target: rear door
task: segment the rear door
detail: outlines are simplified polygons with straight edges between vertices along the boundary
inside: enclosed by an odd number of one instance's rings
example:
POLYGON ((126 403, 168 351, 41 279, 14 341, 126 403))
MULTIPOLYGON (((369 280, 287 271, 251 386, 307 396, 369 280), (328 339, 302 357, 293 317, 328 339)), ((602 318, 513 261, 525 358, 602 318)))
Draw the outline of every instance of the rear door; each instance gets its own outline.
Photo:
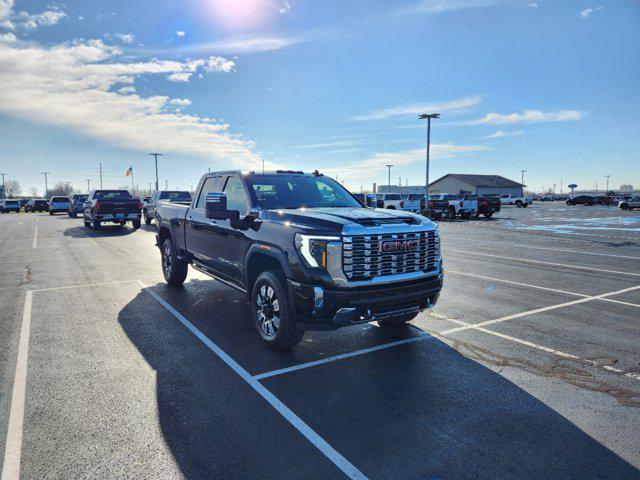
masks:
POLYGON ((218 271, 217 262, 217 254, 213 244, 220 233, 217 220, 207 219, 205 214, 206 194, 212 192, 222 192, 226 176, 212 176, 205 178, 197 198, 193 201, 193 207, 188 210, 185 222, 186 247, 192 258, 207 268, 216 272, 218 271))

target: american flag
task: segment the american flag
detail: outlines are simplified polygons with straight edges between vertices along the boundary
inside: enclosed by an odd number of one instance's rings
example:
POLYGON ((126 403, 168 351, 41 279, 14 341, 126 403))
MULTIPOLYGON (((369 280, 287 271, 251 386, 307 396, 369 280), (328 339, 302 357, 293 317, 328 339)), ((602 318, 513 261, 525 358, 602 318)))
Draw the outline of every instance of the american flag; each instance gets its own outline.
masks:
POLYGON ((131 165, 126 172, 126 176, 129 177, 127 176, 132 176, 133 174, 133 168, 131 165))

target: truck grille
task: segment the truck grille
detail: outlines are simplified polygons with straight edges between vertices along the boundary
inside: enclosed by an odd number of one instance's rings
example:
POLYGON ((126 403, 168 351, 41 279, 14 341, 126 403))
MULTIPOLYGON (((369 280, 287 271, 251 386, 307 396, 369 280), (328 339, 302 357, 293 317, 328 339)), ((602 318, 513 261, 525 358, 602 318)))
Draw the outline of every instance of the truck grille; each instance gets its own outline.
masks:
POLYGON ((353 281, 367 280, 377 277, 406 273, 435 271, 440 254, 439 240, 434 231, 418 232, 391 234, 345 236, 343 240, 343 267, 344 273, 348 280, 353 281), (395 242, 401 247, 392 251, 382 248, 386 242, 395 242))

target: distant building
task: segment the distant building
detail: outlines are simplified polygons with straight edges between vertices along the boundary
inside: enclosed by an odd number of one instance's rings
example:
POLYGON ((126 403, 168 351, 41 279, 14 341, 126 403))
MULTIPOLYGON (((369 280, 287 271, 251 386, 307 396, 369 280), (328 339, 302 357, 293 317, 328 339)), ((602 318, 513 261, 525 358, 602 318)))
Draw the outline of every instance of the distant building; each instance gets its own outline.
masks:
POLYGON ((448 174, 430 183, 430 193, 475 194, 479 195, 502 194, 510 194, 523 195, 525 185, 498 175, 455 174, 448 174))

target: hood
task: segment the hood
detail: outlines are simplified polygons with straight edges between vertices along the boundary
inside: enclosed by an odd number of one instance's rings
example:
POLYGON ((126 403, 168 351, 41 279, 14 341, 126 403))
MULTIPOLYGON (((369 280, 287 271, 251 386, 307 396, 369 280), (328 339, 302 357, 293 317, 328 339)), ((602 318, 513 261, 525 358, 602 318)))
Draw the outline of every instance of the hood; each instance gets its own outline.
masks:
POLYGON ((323 207, 321 208, 308 208, 273 210, 268 210, 266 214, 268 219, 275 221, 290 222, 301 228, 308 229, 325 229, 333 231, 341 231, 344 226, 353 225, 372 227, 387 225, 419 225, 429 221, 424 217, 408 212, 385 209, 380 209, 339 207, 335 208, 323 207))

